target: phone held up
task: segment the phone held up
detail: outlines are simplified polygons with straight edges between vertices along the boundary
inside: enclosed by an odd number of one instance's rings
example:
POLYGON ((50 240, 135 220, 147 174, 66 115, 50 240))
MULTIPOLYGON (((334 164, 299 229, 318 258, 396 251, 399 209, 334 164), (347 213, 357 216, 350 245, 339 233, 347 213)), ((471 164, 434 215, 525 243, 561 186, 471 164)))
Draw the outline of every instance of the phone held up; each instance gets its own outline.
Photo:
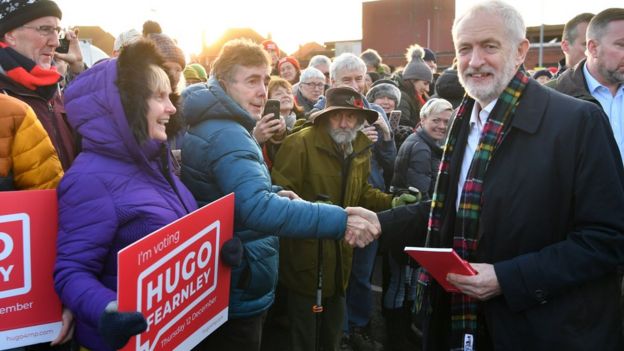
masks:
POLYGON ((55 50, 56 52, 61 53, 68 53, 69 47, 69 43, 70 45, 69 39, 65 38, 58 39, 60 44, 55 50))
POLYGON ((398 128, 402 112, 401 110, 392 110, 390 113, 389 120, 390 126, 392 131, 394 131, 398 128))
POLYGON ((279 119, 280 117, 280 101, 275 99, 268 99, 265 104, 264 109, 262 116, 265 116, 270 113, 274 113, 272 119, 279 119))

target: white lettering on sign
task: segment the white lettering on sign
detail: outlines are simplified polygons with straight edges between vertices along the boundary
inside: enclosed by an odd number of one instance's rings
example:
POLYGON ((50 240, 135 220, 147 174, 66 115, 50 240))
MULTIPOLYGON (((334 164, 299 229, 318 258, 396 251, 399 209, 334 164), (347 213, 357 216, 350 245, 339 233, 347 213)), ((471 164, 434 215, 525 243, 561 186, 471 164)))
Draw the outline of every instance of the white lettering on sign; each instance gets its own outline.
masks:
POLYGON ((31 267, 30 224, 30 217, 25 213, 15 213, 17 214, 0 215, 0 283, 2 283, 2 289, 0 289, 0 299, 25 294, 29 292, 32 286, 31 267))
POLYGON ((183 240, 183 235, 177 233, 169 234, 151 247, 138 253, 151 252, 154 256, 157 250, 165 254, 154 262, 144 261, 139 256, 139 264, 151 263, 139 275, 137 281, 137 309, 144 314, 148 323, 147 331, 136 336, 136 349, 142 351, 153 351, 155 346, 175 329, 183 318, 187 320, 192 320, 192 314, 216 289, 218 280, 217 276, 218 272, 217 265, 219 255, 220 221, 216 220, 193 235, 183 240))
POLYGON ((14 265, 9 265, 11 266, 5 267, 0 266, 0 275, 2 276, 2 280, 5 282, 8 282, 10 278, 10 275, 14 267, 14 265))
MULTIPOLYGON (((0 232, 0 241, 2 244, 2 251, 0 251, 0 261, 4 260, 11 255, 14 246, 12 238, 7 234, 3 232, 0 232)), ((0 274, 4 282, 8 282, 10 278, 10 275, 15 265, 10 265, 8 266, 0 266, 0 274)))
POLYGON ((14 247, 12 238, 7 234, 3 232, 0 232, 0 242, 2 242, 2 246, 3 248, 1 252, 0 250, 0 262, 8 257, 9 257, 12 252, 14 247))
POLYGON ((159 273, 154 279, 148 281, 146 294, 147 300, 147 309, 151 310, 155 303, 160 303, 163 298, 163 283, 164 281, 166 292, 169 294, 176 290, 180 282, 180 274, 185 283, 193 277, 196 268, 203 270, 208 264, 212 255, 212 245, 209 241, 205 241, 196 253, 195 251, 188 252, 184 258, 175 262, 174 267, 168 267, 163 273, 159 273))

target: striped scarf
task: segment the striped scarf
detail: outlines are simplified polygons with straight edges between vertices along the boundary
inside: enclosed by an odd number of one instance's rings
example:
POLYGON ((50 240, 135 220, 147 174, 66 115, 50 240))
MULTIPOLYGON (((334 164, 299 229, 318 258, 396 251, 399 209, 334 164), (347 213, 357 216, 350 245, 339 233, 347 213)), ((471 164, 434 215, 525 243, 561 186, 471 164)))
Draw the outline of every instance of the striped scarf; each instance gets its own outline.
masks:
MULTIPOLYGON (((464 184, 456 217, 452 241, 452 247, 464 260, 473 261, 479 240, 478 233, 478 227, 482 203, 481 199, 483 180, 492 157, 508 132, 517 106, 528 81, 528 77, 522 66, 499 97, 497 102, 484 127, 464 184)), ((427 246, 435 242, 442 243, 441 234, 444 206, 455 206, 455 199, 446 199, 446 192, 452 186, 457 186, 451 183, 449 172, 450 165, 453 154, 457 147, 458 137, 465 118, 470 118, 475 101, 466 97, 458 109, 450 132, 440 166, 438 178, 432 201, 430 218, 428 223, 427 246)), ((451 350, 476 350, 476 348, 464 347, 467 340, 476 340, 478 304, 477 300, 460 293, 451 293, 451 350)), ((419 277, 420 287, 427 286, 431 278, 428 273, 424 272, 419 277)))
POLYGON ((19 53, 12 48, 8 47, 6 43, 0 42, 0 65, 5 72, 7 77, 47 100, 51 99, 57 91, 57 84, 62 78, 54 66, 49 69, 45 69, 35 63, 35 62, 19 53))

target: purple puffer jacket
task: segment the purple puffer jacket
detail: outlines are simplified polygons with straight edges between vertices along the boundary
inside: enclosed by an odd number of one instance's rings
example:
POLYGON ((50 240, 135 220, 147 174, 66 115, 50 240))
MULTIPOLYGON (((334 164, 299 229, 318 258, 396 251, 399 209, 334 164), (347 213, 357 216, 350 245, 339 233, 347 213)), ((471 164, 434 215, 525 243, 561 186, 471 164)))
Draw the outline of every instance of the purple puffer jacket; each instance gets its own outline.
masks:
POLYGON ((171 167, 166 144, 150 141, 140 146, 133 136, 126 119, 116 84, 116 59, 99 64, 80 75, 66 91, 65 104, 70 124, 82 135, 82 151, 58 186, 59 210, 59 228, 57 244, 57 257, 54 276, 56 290, 65 306, 71 308, 77 322, 75 336, 80 344, 92 350, 109 350, 97 332, 98 322, 107 304, 117 298, 117 252, 137 240, 196 209, 196 203, 188 190, 171 171, 165 173, 162 169, 161 156, 171 167), (167 180, 166 173, 173 184, 167 180))

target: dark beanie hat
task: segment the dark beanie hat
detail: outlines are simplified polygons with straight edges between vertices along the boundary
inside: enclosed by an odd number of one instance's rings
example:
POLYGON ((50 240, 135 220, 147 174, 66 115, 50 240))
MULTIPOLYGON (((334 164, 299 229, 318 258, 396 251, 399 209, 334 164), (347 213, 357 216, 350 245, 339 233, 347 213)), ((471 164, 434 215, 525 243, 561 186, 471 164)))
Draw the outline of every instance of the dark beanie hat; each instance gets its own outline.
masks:
POLYGON ((541 69, 543 70, 539 70, 534 73, 532 78, 535 79, 537 79, 542 76, 546 76, 548 79, 552 79, 553 76, 551 72, 547 69, 541 69))
POLYGON ((424 48, 424 52, 425 52, 423 59, 425 61, 431 61, 436 62, 436 55, 432 50, 428 48, 424 48))
POLYGON ((185 58, 183 52, 176 44, 171 38, 164 34, 160 34, 152 33, 154 34, 149 34, 148 38, 154 42, 156 46, 160 53, 166 61, 175 62, 179 64, 183 70, 186 65, 185 58))
POLYGON ((43 17, 52 16, 62 19, 62 12, 55 2, 48 0, 0 0, 0 36, 31 21, 43 17))

